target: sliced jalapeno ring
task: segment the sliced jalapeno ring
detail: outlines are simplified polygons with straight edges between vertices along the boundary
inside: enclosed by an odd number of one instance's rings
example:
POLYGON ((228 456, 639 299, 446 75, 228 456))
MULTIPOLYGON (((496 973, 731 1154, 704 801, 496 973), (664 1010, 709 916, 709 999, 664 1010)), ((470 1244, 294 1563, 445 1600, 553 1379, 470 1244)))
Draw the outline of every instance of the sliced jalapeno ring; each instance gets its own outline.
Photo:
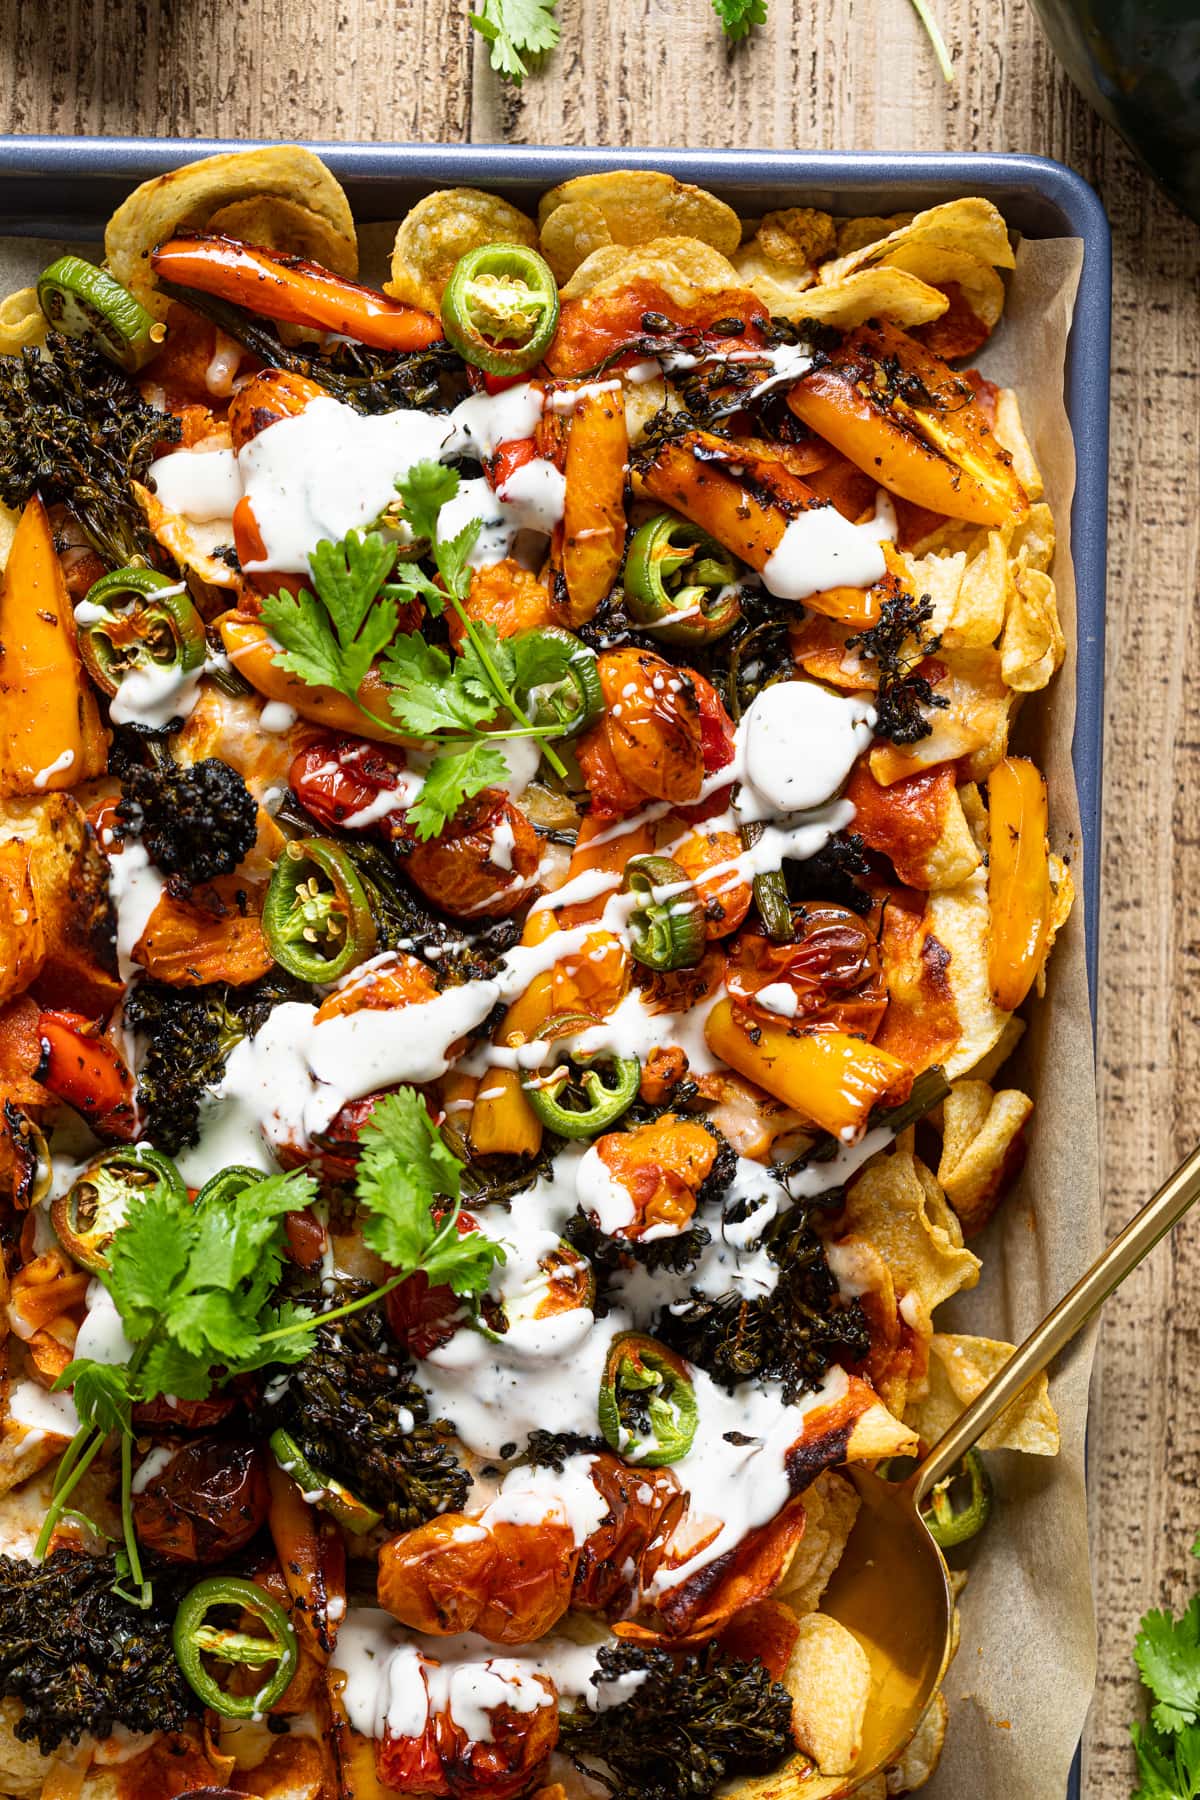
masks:
POLYGON ((728 634, 742 613, 736 566, 733 557, 701 528, 666 511, 645 522, 635 533, 629 547, 623 579, 630 613, 642 625, 666 641, 686 645, 708 644, 728 634))
POLYGON ((182 1200, 186 1192, 181 1175, 171 1158, 146 1146, 132 1145, 108 1150, 95 1157, 66 1193, 55 1199, 50 1208, 51 1221, 62 1245, 77 1263, 95 1273, 109 1268, 108 1250, 113 1236, 126 1219, 130 1198, 158 1189, 182 1200))
POLYGON ((992 1510, 993 1494, 991 1481, 982 1457, 976 1449, 970 1449, 947 1477, 937 1483, 921 1505, 921 1516, 935 1542, 944 1550, 956 1547, 975 1537, 985 1526, 992 1510))
POLYGON ((679 864, 664 856, 650 854, 633 857, 626 866, 620 891, 634 895, 638 903, 628 920, 631 953, 642 965, 661 972, 696 966, 705 950, 706 934, 704 908, 693 883, 679 864))
POLYGON ((247 1718, 264 1714, 284 1694, 299 1664, 296 1634, 283 1608, 257 1584, 239 1577, 217 1576, 201 1582, 186 1595, 177 1611, 173 1628, 173 1646, 176 1659, 187 1681, 203 1704, 227 1718, 247 1718), (274 1663, 274 1672, 255 1693, 244 1696, 231 1694, 220 1685, 201 1660, 206 1655, 228 1664, 264 1670, 274 1663), (208 1615, 217 1608, 235 1607, 250 1614, 267 1628, 268 1637, 256 1636, 242 1630, 208 1623, 208 1615))
POLYGON ((94 583, 75 612, 80 654, 93 680, 108 696, 115 696, 126 677, 139 670, 188 675, 203 667, 207 651, 203 621, 182 585, 151 569, 130 567, 109 572, 94 583))
POLYGON ((519 670, 524 666, 533 677, 517 683, 516 693, 533 726, 541 728, 556 727, 556 735, 563 739, 574 738, 603 715, 604 701, 596 654, 572 633, 558 626, 548 626, 520 634, 513 642, 519 670))
POLYGON ((199 1208, 212 1204, 231 1205, 245 1188, 255 1185, 264 1179, 262 1172, 248 1165, 230 1165, 211 1176, 200 1189, 196 1197, 195 1206, 199 1208))
POLYGON ((282 1428, 270 1435, 269 1446, 277 1464, 300 1488, 307 1502, 326 1512, 346 1529, 360 1536, 381 1523, 382 1514, 359 1499, 338 1480, 321 1472, 310 1462, 293 1436, 282 1428))
POLYGON ((288 842, 277 862, 265 900, 262 921, 268 947, 280 966, 299 979, 317 983, 333 982, 374 953, 377 935, 366 892, 349 856, 341 846, 329 840, 305 839, 288 842))
POLYGON ((558 286, 548 264, 534 250, 519 244, 495 243, 475 247, 457 261, 442 297, 441 317, 448 340, 468 362, 494 376, 510 376, 529 370, 541 360, 554 335, 559 311, 558 286))
POLYGON ((646 1466, 662 1466, 681 1460, 691 1447, 698 1426, 698 1405, 692 1376, 685 1360, 653 1338, 635 1331, 614 1336, 606 1359, 599 1399, 599 1422, 604 1439, 625 1461, 646 1466))
MULTIPOLYGON (((547 1129, 569 1139, 592 1139, 620 1118, 637 1096, 641 1077, 639 1060, 602 1050, 590 1053, 572 1051, 566 1061, 547 1075, 536 1069, 522 1075, 522 1088, 532 1109, 547 1129), (608 1065, 610 1072, 606 1082, 596 1065, 608 1065)), ((538 1038, 551 1040, 594 1028, 596 1020, 582 1012, 553 1015, 539 1030, 538 1038)))
POLYGON ((151 315, 134 296, 105 271, 79 257, 68 255, 58 259, 45 269, 37 281, 38 302, 49 324, 69 338, 93 336, 110 359, 131 374, 142 368, 159 350, 167 334, 167 327, 151 315))

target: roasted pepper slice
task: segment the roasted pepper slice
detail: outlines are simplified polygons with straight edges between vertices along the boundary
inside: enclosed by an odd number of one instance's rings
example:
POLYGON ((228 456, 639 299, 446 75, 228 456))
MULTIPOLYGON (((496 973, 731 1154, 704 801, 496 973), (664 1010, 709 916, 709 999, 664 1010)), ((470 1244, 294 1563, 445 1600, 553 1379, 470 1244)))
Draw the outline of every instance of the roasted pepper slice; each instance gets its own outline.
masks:
POLYGON ((921 1516, 935 1542, 944 1550, 956 1547, 975 1537, 986 1525, 991 1514, 993 1499, 992 1484, 982 1457, 976 1449, 969 1449, 951 1474, 935 1485, 921 1507, 921 1516))
POLYGON ((202 1581, 187 1594, 179 1606, 173 1626, 173 1648, 179 1667, 202 1703, 226 1718, 250 1718, 264 1714, 284 1694, 298 1666, 299 1652, 295 1633, 284 1609, 254 1582, 225 1574, 202 1581), (264 1670, 275 1664, 274 1671, 257 1692, 244 1696, 232 1694, 220 1686, 201 1659, 208 1655, 220 1662, 264 1670), (267 1636, 256 1636, 237 1628, 208 1623, 210 1612, 230 1607, 249 1613, 267 1628, 267 1636))
POLYGON ((130 374, 140 370, 160 349, 168 331, 166 325, 158 321, 110 274, 77 256, 60 257, 43 271, 37 282, 38 303, 49 324, 68 338, 94 337, 105 354, 130 374))
POLYGON ((631 858, 625 868, 620 892, 633 895, 639 903, 629 916, 630 949, 633 957, 647 967, 662 972, 695 966, 703 955, 707 938, 703 903, 684 869, 670 858, 649 853, 631 858))
POLYGON ((381 1522, 382 1515, 357 1497, 339 1481, 317 1470, 308 1460, 294 1438, 281 1428, 270 1436, 269 1446, 280 1468, 295 1481, 308 1501, 327 1513, 346 1529, 357 1535, 370 1531, 381 1522))
POLYGON ((352 862, 342 847, 329 840, 306 839, 289 841, 277 862, 264 904, 262 926, 271 954, 286 971, 304 981, 332 983, 375 952, 377 936, 366 893, 352 862))
POLYGON ((81 1114, 99 1137, 127 1141, 133 1137, 136 1125, 133 1076, 114 1046, 101 1034, 99 1025, 80 1014, 62 1009, 39 1013, 38 1027, 42 1056, 34 1078, 81 1114))
POLYGON ((988 970, 992 1000, 1002 1010, 1011 1011, 1022 1003, 1044 962, 1049 938, 1051 900, 1047 836, 1047 798, 1044 778, 1033 763, 1024 758, 1006 757, 988 777, 989 827, 988 899, 989 907, 988 970))
POLYGON ((157 1191, 182 1199, 185 1191, 182 1178, 170 1157, 142 1144, 105 1151, 91 1161, 66 1194, 55 1199, 50 1210, 51 1221, 63 1247, 78 1264, 96 1273, 109 1268, 109 1249, 114 1234, 125 1221, 131 1197, 157 1191))
POLYGON ((172 583, 167 577, 151 569, 130 567, 112 571, 95 582, 75 612, 80 654, 90 675, 104 693, 113 697, 126 677, 138 670, 166 675, 186 675, 198 670, 205 662, 206 646, 203 621, 181 583, 172 583))
MULTIPOLYGON (((535 1070, 522 1076, 522 1087, 532 1110, 547 1129, 569 1139, 592 1139, 619 1119, 637 1097, 641 1071, 637 1059, 602 1051, 591 1053, 574 1052, 548 1075, 535 1070), (596 1065, 611 1065, 611 1076, 606 1083, 596 1065), (579 1077, 574 1070, 584 1070, 579 1077)), ((539 1039, 553 1039, 592 1028, 597 1022, 588 1014, 556 1014, 546 1021, 536 1034, 539 1039)))
POLYGON ((728 634, 742 612, 734 562, 726 550, 698 526, 665 511, 648 520, 635 532, 626 558, 624 584, 630 613, 641 625, 665 641, 683 645, 709 644, 728 634))
POLYGON ((557 283, 545 259, 526 246, 507 242, 477 246, 458 259, 443 294, 440 313, 447 338, 467 361, 493 376, 513 376, 535 367, 553 339, 559 309, 557 283))
POLYGON ((655 1468, 677 1462, 689 1452, 697 1430, 699 1412, 693 1379, 684 1358, 649 1336, 631 1331, 614 1336, 606 1360, 598 1402, 599 1424, 607 1443, 627 1462, 655 1468))

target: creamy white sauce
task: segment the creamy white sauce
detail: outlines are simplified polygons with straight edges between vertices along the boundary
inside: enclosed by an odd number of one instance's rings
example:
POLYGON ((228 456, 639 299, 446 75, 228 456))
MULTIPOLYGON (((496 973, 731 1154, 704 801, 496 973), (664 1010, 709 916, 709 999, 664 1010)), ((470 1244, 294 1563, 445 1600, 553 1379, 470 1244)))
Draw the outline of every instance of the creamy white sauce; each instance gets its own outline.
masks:
POLYGON ((86 1298, 88 1310, 80 1327, 75 1346, 75 1356, 114 1366, 124 1364, 132 1356, 134 1347, 125 1335, 121 1319, 111 1295, 101 1280, 94 1278, 89 1285, 86 1298))
POLYGON ((75 761, 75 751, 67 747, 47 765, 36 772, 33 778, 34 789, 42 791, 56 774, 70 769, 75 761))
POLYGON ((123 981, 128 982, 133 971, 132 952, 144 931, 165 887, 165 879, 153 865, 143 844, 128 839, 119 853, 109 855, 109 891, 117 916, 117 945, 119 972, 123 981))
POLYGON ((179 514, 196 523, 229 520, 244 489, 237 456, 231 448, 207 449, 197 446, 190 449, 173 451, 151 463, 148 473, 149 481, 161 503, 169 512, 179 514))
POLYGON ((762 570, 762 579, 769 592, 781 598, 798 601, 837 585, 868 589, 883 578, 887 567, 881 544, 896 537, 896 519, 889 497, 880 489, 874 521, 859 526, 848 520, 829 502, 806 510, 788 522, 780 542, 762 570))
POLYGON ((829 801, 845 781, 856 759, 871 743, 875 718, 874 708, 861 695, 840 696, 812 681, 797 679, 773 683, 760 691, 747 711, 741 730, 744 784, 734 808, 745 822, 815 809, 829 801))
POLYGON ((188 718, 193 711, 199 698, 201 677, 206 671, 205 666, 191 673, 176 668, 152 666, 133 669, 124 676, 110 705, 110 716, 119 725, 136 724, 159 730, 175 717, 188 718))
POLYGON ((135 1496, 145 1492, 152 1482, 168 1468, 179 1452, 177 1446, 154 1446, 138 1467, 132 1478, 131 1491, 135 1496))

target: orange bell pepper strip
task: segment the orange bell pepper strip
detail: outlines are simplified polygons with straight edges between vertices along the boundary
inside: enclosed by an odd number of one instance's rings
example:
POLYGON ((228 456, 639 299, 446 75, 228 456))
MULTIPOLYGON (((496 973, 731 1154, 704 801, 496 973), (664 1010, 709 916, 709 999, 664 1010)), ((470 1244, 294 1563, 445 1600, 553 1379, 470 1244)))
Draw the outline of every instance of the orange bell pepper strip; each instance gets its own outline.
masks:
POLYGON ((624 550, 626 521, 624 502, 628 460, 628 440, 622 392, 619 386, 612 391, 585 394, 576 401, 566 448, 564 513, 561 540, 561 566, 568 597, 564 622, 573 628, 591 619, 618 579, 624 550))
POLYGON ((1009 1012, 1021 1004, 1043 965, 1050 937, 1051 898, 1047 828, 1047 798, 1044 777, 1030 760, 1010 756, 999 763, 988 778, 989 832, 988 896, 989 904, 988 955, 989 984, 994 1005, 1009 1012))
POLYGON ((910 1082, 910 1072, 901 1060, 861 1040, 837 1031, 802 1031, 753 1019, 744 1023, 728 999, 717 1002, 705 1021, 705 1037, 710 1049, 733 1069, 832 1135, 858 1131, 866 1122, 870 1109, 888 1092, 910 1082))
POLYGON ((242 873, 223 876, 195 890, 190 899, 177 899, 164 890, 132 952, 132 957, 151 977, 173 986, 193 986, 215 981, 245 986, 266 974, 275 964, 260 925, 265 886, 247 881, 242 873))
POLYGON ((107 764, 107 740, 95 696, 83 670, 76 643, 73 611, 46 510, 36 494, 26 505, 15 530, 0 595, 0 795, 31 795, 73 787, 104 772, 107 764))
POLYGON ((444 338, 440 320, 417 308, 395 300, 308 261, 214 234, 198 234, 175 237, 152 253, 150 263, 158 276, 180 287, 198 290, 274 320, 336 333, 375 348, 403 352, 421 350, 444 338))
POLYGON ((997 526, 1024 518, 1030 506, 1007 453, 998 444, 969 383, 919 343, 890 323, 880 322, 855 329, 824 361, 800 378, 788 395, 788 406, 801 421, 839 449, 853 463, 891 491, 932 512, 978 524, 997 526))
MULTIPOLYGON (((541 1149, 544 1128, 522 1092, 520 1072, 514 1069, 490 1067, 478 1088, 471 1114, 469 1134, 471 1143, 478 1154, 498 1153, 536 1155, 541 1149)), ((552 1012, 553 969, 535 975, 527 989, 512 1003, 494 1038, 501 1047, 518 1047, 533 1039, 552 1012)), ((524 945, 540 944, 558 930, 556 915, 548 910, 531 912, 526 919, 521 940, 524 945)))
POLYGON ((134 1077, 113 1045, 100 1034, 100 1025, 77 1013, 65 1010, 41 1011, 37 1024, 42 1056, 36 1072, 37 1081, 83 1116, 99 1137, 129 1142, 135 1136, 134 1077))
POLYGON ((336 1643, 339 1620, 345 1615, 345 1554, 341 1538, 331 1521, 325 1521, 305 1499, 295 1481, 270 1457, 267 1470, 270 1492, 267 1524, 293 1605, 298 1632, 322 1664, 336 1643))
POLYGON ((233 666, 265 699, 286 702, 302 717, 333 730, 392 744, 414 744, 421 741, 401 734, 388 725, 391 714, 385 685, 375 669, 371 669, 358 690, 358 705, 334 689, 311 685, 280 667, 276 659, 278 648, 258 619, 237 611, 221 614, 216 623, 226 652, 233 666))

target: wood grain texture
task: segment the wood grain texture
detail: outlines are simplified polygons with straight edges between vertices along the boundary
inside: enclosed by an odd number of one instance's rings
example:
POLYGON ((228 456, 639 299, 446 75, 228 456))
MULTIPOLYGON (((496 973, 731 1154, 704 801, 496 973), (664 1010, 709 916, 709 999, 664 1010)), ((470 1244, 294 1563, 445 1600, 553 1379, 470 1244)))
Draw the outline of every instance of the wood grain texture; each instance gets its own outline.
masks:
MULTIPOLYGON (((771 24, 749 44, 727 50, 704 0, 560 0, 563 42, 543 73, 518 92, 499 87, 461 6, 445 0, 0 0, 0 131, 348 138, 1036 151, 1068 161, 1098 187, 1114 224, 1115 291, 1105 834, 1099 1034, 1107 1206, 1113 1230, 1194 1140, 1200 1109, 1200 382, 1200 235, 1157 193, 1120 142, 1069 88, 1024 0, 937 0, 959 76, 945 88, 906 0, 771 0, 771 24)), ((1137 1706, 1129 1649, 1143 1608, 1183 1597, 1196 1583, 1188 1548, 1200 1527, 1200 1219, 1134 1278, 1103 1332, 1091 1436, 1094 1537, 1101 1635, 1101 1678, 1088 1736, 1087 1796, 1118 1800, 1130 1791, 1127 1725, 1137 1706)))

